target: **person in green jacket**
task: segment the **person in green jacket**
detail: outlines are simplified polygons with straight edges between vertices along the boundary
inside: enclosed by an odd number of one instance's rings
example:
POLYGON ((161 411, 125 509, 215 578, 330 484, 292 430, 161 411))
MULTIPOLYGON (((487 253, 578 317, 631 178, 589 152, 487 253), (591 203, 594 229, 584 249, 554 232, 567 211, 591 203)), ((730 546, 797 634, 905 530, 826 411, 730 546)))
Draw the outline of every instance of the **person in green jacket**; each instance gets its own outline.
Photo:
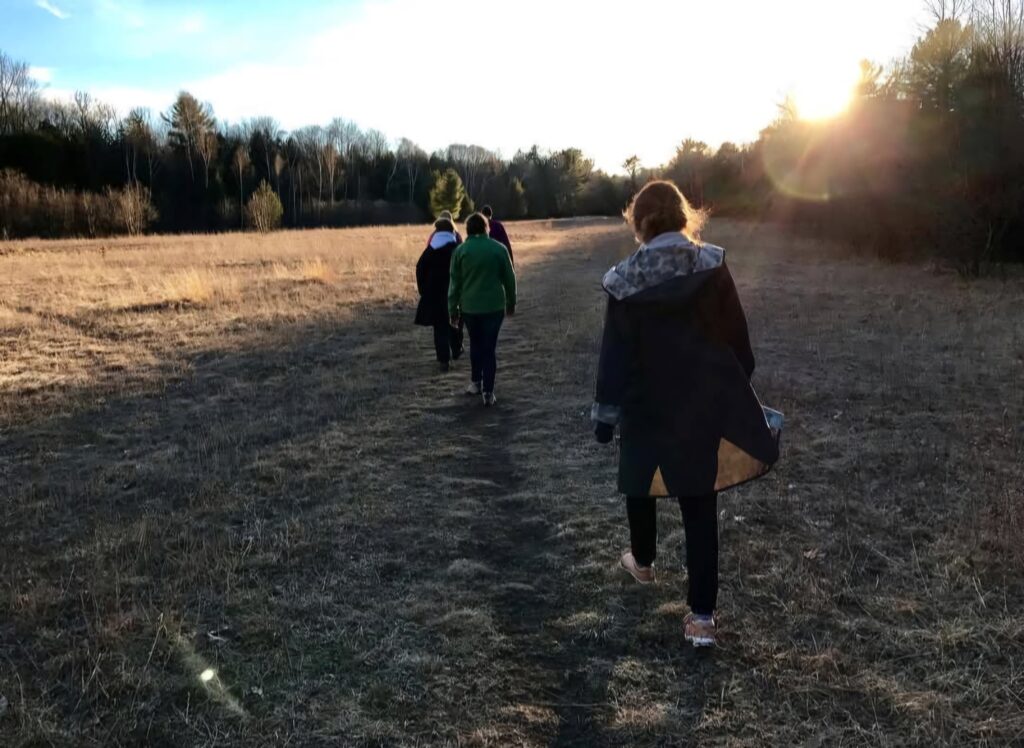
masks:
POLYGON ((495 405, 494 387, 497 367, 496 350, 498 337, 505 315, 514 316, 516 303, 516 279, 506 246, 488 237, 488 221, 481 213, 475 213, 466 220, 467 240, 456 249, 452 257, 448 303, 453 326, 458 326, 459 320, 464 321, 469 334, 472 381, 466 393, 470 395, 482 395, 485 407, 495 405))

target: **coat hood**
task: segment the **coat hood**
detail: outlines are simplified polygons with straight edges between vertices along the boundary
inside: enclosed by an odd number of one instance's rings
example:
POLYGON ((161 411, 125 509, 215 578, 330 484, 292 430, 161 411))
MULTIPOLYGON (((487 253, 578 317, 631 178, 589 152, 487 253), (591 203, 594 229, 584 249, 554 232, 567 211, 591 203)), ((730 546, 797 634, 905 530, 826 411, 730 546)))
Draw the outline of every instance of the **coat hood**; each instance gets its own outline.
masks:
POLYGON ((660 235, 612 268, 605 274, 602 285, 605 291, 618 301, 630 300, 639 301, 658 300, 688 296, 698 289, 724 262, 725 250, 715 245, 694 242, 681 233, 673 232, 660 235))
POLYGON ((429 245, 431 249, 440 249, 459 241, 455 233, 439 231, 433 234, 430 240, 429 245))

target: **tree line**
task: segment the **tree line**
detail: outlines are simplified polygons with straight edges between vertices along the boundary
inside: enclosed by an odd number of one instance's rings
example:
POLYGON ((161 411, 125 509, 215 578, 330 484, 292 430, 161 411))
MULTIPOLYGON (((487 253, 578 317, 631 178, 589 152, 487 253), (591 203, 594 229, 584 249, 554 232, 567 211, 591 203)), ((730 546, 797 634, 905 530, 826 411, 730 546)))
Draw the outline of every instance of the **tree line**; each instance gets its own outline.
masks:
POLYGON ((286 133, 272 117, 257 117, 235 125, 218 122, 212 108, 183 91, 165 113, 135 109, 124 118, 83 92, 67 103, 46 99, 25 64, 0 54, 0 234, 8 236, 228 230, 234 228, 308 227, 417 221, 446 209, 464 215, 478 204, 490 203, 501 216, 515 219, 617 214, 646 179, 658 175, 674 180, 695 203, 720 213, 774 220, 848 241, 887 256, 926 250, 948 254, 973 271, 989 260, 1024 259, 1024 0, 933 0, 928 5, 931 21, 906 58, 881 66, 865 60, 851 109, 837 118, 819 122, 803 121, 792 101, 781 102, 779 116, 750 144, 725 143, 713 150, 701 141, 685 139, 668 163, 647 169, 635 155, 624 161, 624 176, 604 174, 578 149, 520 151, 508 160, 481 146, 454 144, 429 154, 407 138, 392 142, 378 130, 364 130, 344 118, 286 133))
POLYGON ((572 216, 584 213, 611 214, 620 209, 625 197, 625 180, 596 171, 591 160, 575 147, 550 153, 535 147, 507 161, 480 145, 455 144, 429 154, 406 137, 393 144, 380 130, 365 130, 339 117, 324 126, 308 126, 287 133, 273 117, 256 117, 238 124, 220 123, 211 107, 182 91, 166 112, 155 114, 139 107, 120 119, 112 108, 79 91, 70 102, 46 99, 29 73, 29 65, 0 54, 0 232, 6 236, 130 233, 140 231, 193 232, 269 226, 306 227, 418 221, 443 207, 461 215, 486 202, 507 218, 572 216))

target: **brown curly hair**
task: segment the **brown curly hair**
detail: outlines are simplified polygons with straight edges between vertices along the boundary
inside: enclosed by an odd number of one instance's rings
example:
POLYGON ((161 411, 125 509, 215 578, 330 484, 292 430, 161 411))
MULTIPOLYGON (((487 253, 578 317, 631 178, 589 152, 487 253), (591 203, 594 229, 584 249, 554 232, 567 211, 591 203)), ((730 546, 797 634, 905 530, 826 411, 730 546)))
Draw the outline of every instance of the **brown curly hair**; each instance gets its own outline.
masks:
POLYGON ((707 220, 707 212, 693 207, 674 183, 662 180, 650 182, 640 190, 622 214, 640 241, 648 242, 661 234, 671 232, 682 232, 696 242, 707 220))

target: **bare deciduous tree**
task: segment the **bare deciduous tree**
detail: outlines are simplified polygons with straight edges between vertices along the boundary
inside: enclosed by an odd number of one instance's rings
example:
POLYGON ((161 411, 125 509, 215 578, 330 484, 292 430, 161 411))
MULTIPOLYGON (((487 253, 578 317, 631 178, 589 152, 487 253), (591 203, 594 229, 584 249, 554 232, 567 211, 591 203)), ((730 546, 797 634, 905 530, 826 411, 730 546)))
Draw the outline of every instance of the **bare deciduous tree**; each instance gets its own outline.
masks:
POLYGON ((30 124, 31 113, 37 108, 39 85, 31 76, 27 63, 16 61, 0 51, 0 134, 9 134, 23 130, 30 124))
POLYGON ((405 171, 408 193, 408 203, 413 204, 415 197, 415 191, 423 163, 427 163, 427 154, 409 138, 402 138, 397 149, 396 165, 400 163, 405 171))
POLYGON ((447 159, 454 164, 466 188, 467 193, 474 201, 478 199, 481 193, 486 169, 498 159, 492 151, 477 145, 451 144, 447 150, 447 159))
POLYGON ((251 161, 248 150, 248 144, 243 140, 235 148, 232 158, 233 164, 237 172, 239 187, 239 199, 240 227, 244 229, 245 223, 244 179, 245 171, 249 168, 251 161))

